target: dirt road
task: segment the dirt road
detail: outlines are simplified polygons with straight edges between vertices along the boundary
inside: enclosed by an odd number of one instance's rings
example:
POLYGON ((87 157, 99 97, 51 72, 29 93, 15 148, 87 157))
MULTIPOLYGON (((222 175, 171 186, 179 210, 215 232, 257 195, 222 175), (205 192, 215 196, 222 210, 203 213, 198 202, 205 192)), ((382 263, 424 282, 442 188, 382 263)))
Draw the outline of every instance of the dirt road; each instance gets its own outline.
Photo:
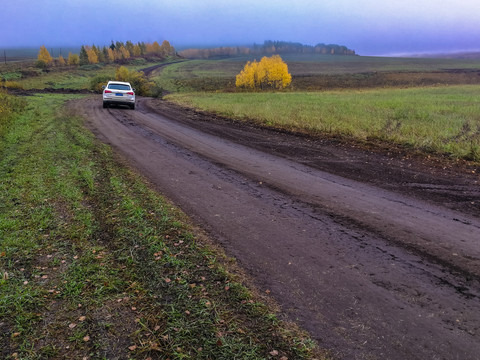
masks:
POLYGON ((284 314, 308 330, 321 347, 330 349, 335 359, 480 359, 480 190, 478 169, 467 164, 448 166, 437 160, 407 155, 400 150, 379 151, 333 140, 314 139, 272 131, 174 107, 157 100, 139 99, 136 112, 125 109, 102 109, 100 97, 72 103, 77 112, 84 115, 89 126, 100 139, 110 144, 198 223, 243 266, 262 290, 268 290, 282 307, 284 314))

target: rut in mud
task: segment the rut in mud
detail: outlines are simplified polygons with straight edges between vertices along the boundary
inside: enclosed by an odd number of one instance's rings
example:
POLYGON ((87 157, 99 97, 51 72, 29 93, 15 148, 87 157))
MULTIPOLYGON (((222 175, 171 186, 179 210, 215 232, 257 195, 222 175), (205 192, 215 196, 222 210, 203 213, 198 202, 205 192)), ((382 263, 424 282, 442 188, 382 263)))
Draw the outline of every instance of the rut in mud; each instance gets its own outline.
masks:
POLYGON ((408 155, 399 150, 369 150, 334 140, 313 139, 264 129, 178 108, 157 100, 139 99, 136 112, 123 109, 102 109, 100 98, 80 100, 71 106, 84 115, 89 126, 100 139, 110 144, 161 191, 176 203, 200 225, 246 269, 260 289, 268 290, 282 308, 284 314, 308 330, 321 347, 330 349, 336 359, 477 359, 480 352, 480 189, 477 168, 467 164, 446 165, 436 160, 408 155))

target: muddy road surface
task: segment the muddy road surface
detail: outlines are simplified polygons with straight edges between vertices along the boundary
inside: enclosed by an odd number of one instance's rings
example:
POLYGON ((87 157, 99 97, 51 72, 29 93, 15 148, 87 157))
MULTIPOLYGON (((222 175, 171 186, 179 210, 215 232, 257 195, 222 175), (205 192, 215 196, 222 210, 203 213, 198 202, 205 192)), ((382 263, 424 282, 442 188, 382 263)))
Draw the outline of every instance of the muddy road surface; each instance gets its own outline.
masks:
POLYGON ((478 169, 466 163, 453 164, 404 153, 400 150, 370 148, 336 140, 314 139, 270 130, 176 107, 159 100, 139 99, 136 111, 121 108, 103 109, 100 97, 71 103, 76 112, 83 115, 92 131, 103 141, 111 145, 164 194, 177 204, 233 256, 252 278, 259 289, 269 292, 281 306, 283 315, 305 327, 322 348, 329 349, 334 359, 480 359, 480 190, 478 169))

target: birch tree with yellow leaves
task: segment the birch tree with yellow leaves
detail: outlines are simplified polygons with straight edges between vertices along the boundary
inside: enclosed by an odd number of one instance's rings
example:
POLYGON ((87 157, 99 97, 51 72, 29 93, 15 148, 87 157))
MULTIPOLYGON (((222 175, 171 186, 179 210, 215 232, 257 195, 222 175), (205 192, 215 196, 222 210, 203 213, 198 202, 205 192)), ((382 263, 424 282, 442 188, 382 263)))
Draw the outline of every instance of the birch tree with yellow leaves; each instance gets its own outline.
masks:
POLYGON ((86 46, 85 45, 86 54, 87 52, 88 63, 91 64, 97 64, 99 61, 98 56, 94 49, 92 47, 86 46))
POLYGON ((69 66, 75 66, 79 65, 79 55, 77 54, 72 54, 70 51, 69 54, 67 62, 69 66))
POLYGON ((66 62, 62 55, 60 54, 57 60, 58 66, 65 66, 66 64, 66 62))
POLYGON ((37 58, 37 61, 40 62, 44 63, 45 65, 49 65, 53 62, 53 58, 52 57, 44 45, 43 44, 40 48, 37 58))
POLYGON ((274 89, 279 90, 286 88, 291 84, 292 78, 288 71, 288 67, 278 54, 271 57, 263 57, 260 62, 255 61, 253 62, 247 62, 244 68, 236 77, 236 87, 257 91, 258 90, 274 89))

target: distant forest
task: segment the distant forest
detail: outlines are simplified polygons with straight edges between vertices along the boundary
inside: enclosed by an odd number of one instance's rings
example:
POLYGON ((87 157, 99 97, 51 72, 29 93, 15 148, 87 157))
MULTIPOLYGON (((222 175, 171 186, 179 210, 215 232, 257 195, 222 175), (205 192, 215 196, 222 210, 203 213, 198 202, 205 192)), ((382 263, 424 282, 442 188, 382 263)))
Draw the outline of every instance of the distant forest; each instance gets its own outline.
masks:
POLYGON ((263 45, 255 44, 250 47, 222 47, 206 49, 187 49, 179 52, 179 55, 185 58, 194 59, 206 59, 216 57, 233 57, 243 55, 261 55, 284 54, 312 54, 335 55, 340 55, 351 56, 356 55, 355 51, 347 48, 346 46, 334 44, 328 44, 320 43, 315 46, 292 42, 266 40, 263 45))

